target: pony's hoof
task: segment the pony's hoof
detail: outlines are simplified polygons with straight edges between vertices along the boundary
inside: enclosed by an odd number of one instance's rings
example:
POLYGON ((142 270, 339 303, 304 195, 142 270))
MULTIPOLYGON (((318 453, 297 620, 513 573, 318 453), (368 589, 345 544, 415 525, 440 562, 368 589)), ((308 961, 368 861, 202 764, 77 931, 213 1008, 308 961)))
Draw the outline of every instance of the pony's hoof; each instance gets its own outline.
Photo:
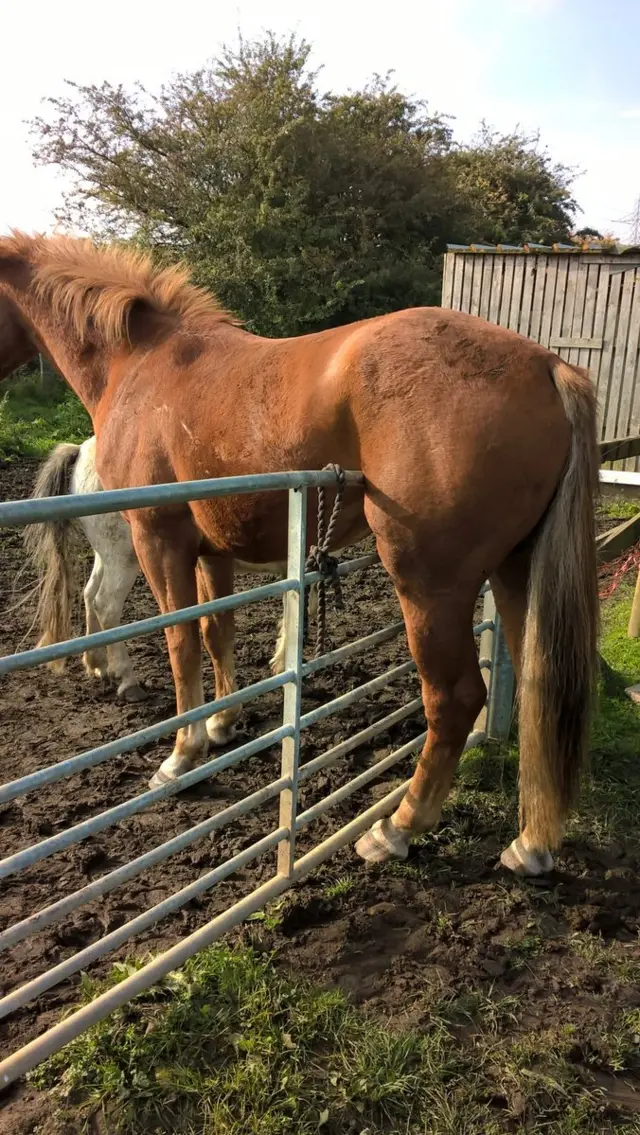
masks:
POLYGON ((536 877, 550 874, 554 868, 554 860, 548 851, 539 852, 526 849, 522 843, 522 839, 518 837, 501 854, 500 861, 503 866, 514 873, 521 876, 536 877))
POLYGON ((149 695, 147 691, 138 683, 128 686, 121 690, 118 690, 117 698, 127 703, 139 703, 147 700, 149 695))
POLYGON ((151 790, 159 788, 168 784, 178 778, 176 776, 167 773, 163 773, 159 768, 149 781, 148 784, 151 790))
POLYGON ((173 782, 186 773, 192 768, 192 760, 188 757, 177 754, 170 757, 160 766, 149 782, 149 788, 154 789, 164 786, 173 782))
POLYGON ((214 747, 223 747, 229 743, 236 735, 236 728, 234 724, 226 725, 220 723, 213 719, 209 719, 206 723, 206 729, 209 740, 214 747))
POLYGON ((408 853, 409 841, 393 824, 390 818, 376 821, 370 830, 363 835, 355 844, 355 851, 365 861, 374 864, 380 864, 392 860, 406 860, 408 853))
POLYGON ((269 665, 270 671, 273 676, 276 676, 284 672, 285 666, 284 661, 284 657, 280 655, 276 655, 270 660, 269 665))

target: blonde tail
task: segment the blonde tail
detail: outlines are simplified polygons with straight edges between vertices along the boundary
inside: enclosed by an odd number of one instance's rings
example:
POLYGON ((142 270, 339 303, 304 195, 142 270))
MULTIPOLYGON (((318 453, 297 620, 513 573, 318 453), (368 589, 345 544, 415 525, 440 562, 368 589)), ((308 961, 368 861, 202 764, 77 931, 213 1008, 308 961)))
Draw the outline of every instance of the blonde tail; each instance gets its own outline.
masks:
POLYGON ((597 442, 595 393, 587 372, 558 360, 550 369, 573 433, 567 464, 553 500, 543 520, 532 557, 529 596, 524 635, 519 709, 521 832, 526 828, 527 847, 542 851, 557 848, 561 842, 567 814, 574 800, 588 747, 589 727, 596 672, 599 613, 595 536, 594 501, 599 486, 599 454, 597 442))
MULTIPOLYGON (((59 519, 30 525, 25 530, 25 547, 38 578, 38 600, 36 623, 40 629, 39 647, 71 638, 73 605, 77 589, 74 549, 76 526, 73 520, 59 519)), ((68 494, 71 474, 80 450, 78 445, 64 443, 57 446, 40 469, 33 495, 38 498, 68 494)), ((57 673, 64 668, 64 659, 49 664, 57 673)))

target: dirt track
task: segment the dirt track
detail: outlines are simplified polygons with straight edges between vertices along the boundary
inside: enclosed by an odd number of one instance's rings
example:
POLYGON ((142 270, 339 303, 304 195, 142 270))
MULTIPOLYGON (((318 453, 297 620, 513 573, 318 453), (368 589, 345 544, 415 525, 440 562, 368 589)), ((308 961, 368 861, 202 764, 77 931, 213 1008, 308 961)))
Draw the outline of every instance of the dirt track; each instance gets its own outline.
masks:
MULTIPOLYGON (((635 941, 640 898, 637 849, 614 847, 605 851, 568 843, 550 902, 495 869, 497 855, 512 834, 515 814, 491 813, 488 796, 487 823, 478 829, 462 798, 454 805, 455 839, 448 820, 429 842, 415 849, 408 869, 366 871, 348 848, 322 874, 300 887, 285 905, 282 921, 272 930, 256 922, 237 932, 267 949, 277 945, 284 960, 317 979, 339 983, 359 1001, 403 1024, 418 1024, 429 1009, 430 990, 479 985, 527 995, 531 1019, 562 1015, 565 997, 598 1029, 611 992, 603 985, 595 991, 587 965, 565 948, 574 930, 596 932, 624 944, 635 941), (509 965, 509 942, 525 939, 533 916, 552 952, 518 970, 509 965), (338 880, 348 871, 355 879, 341 896, 327 897, 327 880, 338 880)), ((116 704, 113 693, 86 679, 78 659, 70 662, 61 678, 41 669, 15 674, 4 682, 1 709, 0 775, 3 782, 173 714, 174 697, 162 635, 137 640, 130 646, 136 669, 152 694, 148 702, 135 707, 116 704)), ((1 884, 0 927, 6 926, 162 842, 278 776, 279 751, 252 757, 246 764, 50 858, 1 884)), ((5 993, 149 907, 274 828, 275 804, 205 840, 0 956, 0 985, 5 993)), ((170 750, 169 739, 27 796, 0 810, 0 854, 7 855, 145 790, 150 775, 170 750)), ((272 872, 271 854, 131 942, 105 963, 131 952, 158 951, 195 929, 272 872)), ((345 583, 346 613, 328 616, 334 644, 359 636, 398 618, 397 601, 381 568, 345 583)), ((339 741, 418 693, 412 676, 313 729, 304 739, 303 761, 339 741)), ((238 674, 243 686, 266 675, 281 606, 277 601, 241 612, 238 621, 238 674)), ((402 640, 379 648, 371 658, 353 660, 306 683, 305 708, 311 708, 407 658, 402 640)), ((78 995, 76 980, 56 988, 0 1026, 0 1051, 7 1052, 46 1029, 78 995)), ((410 773, 410 760, 383 782, 377 782, 304 831, 299 846, 304 851, 410 773)), ((309 806, 371 762, 370 746, 345 758, 336 769, 310 779, 301 792, 301 807, 309 806)), ((23 559, 20 531, 0 531, 0 591, 5 611, 12 603, 11 589, 23 559)), ((277 691, 246 708, 240 740, 278 725, 282 698, 277 691)), ((0 652, 17 650, 30 625, 29 606, 1 616, 0 652)), ((35 467, 25 463, 0 470, 0 498, 29 496, 35 467)), ((373 744, 378 754, 415 737, 422 727, 419 716, 396 727, 373 744)), ((153 614, 156 609, 143 581, 138 581, 124 614, 127 620, 153 614)), ((640 994, 616 990, 630 1004, 640 1002, 640 994)))

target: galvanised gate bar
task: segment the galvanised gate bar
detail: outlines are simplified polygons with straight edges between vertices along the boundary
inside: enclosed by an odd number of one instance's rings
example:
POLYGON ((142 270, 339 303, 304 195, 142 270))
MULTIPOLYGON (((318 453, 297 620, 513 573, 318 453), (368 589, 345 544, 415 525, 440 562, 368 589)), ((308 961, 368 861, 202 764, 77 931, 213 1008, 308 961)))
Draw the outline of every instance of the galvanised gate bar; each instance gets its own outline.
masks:
MULTIPOLYGON (((268 851, 276 851, 273 876, 199 929, 0 1063, 0 1087, 7 1085, 122 1004, 149 987, 269 902, 394 808, 405 792, 408 780, 297 859, 296 832, 422 747, 425 731, 381 759, 305 811, 298 812, 298 785, 422 708, 419 696, 300 767, 300 732, 416 670, 411 658, 308 713, 300 711, 304 677, 394 638, 405 629, 401 620, 305 663, 303 653, 305 588, 321 579, 319 572, 305 572, 307 490, 336 484, 334 471, 308 471, 257 475, 179 483, 55 498, 10 502, 0 505, 0 525, 9 526, 259 491, 288 491, 289 509, 287 578, 222 598, 0 659, 0 675, 42 664, 268 598, 284 595, 286 652, 284 672, 0 786, 0 805, 174 732, 178 728, 282 687, 283 693, 282 725, 197 767, 172 782, 144 792, 0 861, 1 880, 158 803, 278 743, 282 750, 280 776, 257 791, 158 846, 25 917, 0 933, 0 949, 7 949, 215 831, 279 797, 279 826, 217 867, 27 983, 12 990, 0 1000, 0 1017, 5 1017, 55 985, 63 982, 268 851)), ((488 689, 487 703, 467 743, 467 748, 509 732, 514 679, 490 589, 485 584, 483 621, 473 630, 480 636, 480 662, 488 689)), ((341 577, 368 568, 378 557, 368 554, 338 565, 341 577)), ((362 473, 346 473, 346 484, 362 484, 362 473)))

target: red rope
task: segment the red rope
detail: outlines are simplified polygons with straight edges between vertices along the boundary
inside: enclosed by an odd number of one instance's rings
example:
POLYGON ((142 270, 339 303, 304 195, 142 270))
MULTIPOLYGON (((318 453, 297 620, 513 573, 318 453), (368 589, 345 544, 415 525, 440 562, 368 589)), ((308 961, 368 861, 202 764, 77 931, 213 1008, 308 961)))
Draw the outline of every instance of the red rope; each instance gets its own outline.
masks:
POLYGON ((614 593, 627 573, 634 567, 640 569, 640 542, 628 552, 605 564, 600 566, 599 577, 602 585, 599 594, 600 601, 609 599, 614 593))

